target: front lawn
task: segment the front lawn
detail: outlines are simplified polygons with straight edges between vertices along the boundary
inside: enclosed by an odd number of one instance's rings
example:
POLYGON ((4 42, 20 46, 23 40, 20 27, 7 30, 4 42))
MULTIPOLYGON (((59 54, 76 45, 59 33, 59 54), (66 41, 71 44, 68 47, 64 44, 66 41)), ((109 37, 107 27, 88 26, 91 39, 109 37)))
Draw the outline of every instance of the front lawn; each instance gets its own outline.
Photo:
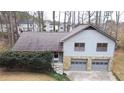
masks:
POLYGON ((2 71, 0 67, 0 81, 70 81, 68 77, 65 75, 63 75, 55 73, 50 73, 46 74, 44 73, 45 74, 41 73, 36 73, 30 72, 26 72, 12 71, 14 72, 10 71, 2 71))
POLYGON ((113 66, 112 70, 114 74, 115 74, 118 79, 123 81, 124 79, 124 50, 117 50, 115 53, 113 66))
POLYGON ((2 75, 0 76, 0 80, 12 80, 10 79, 15 80, 46 80, 44 81, 52 80, 65 81, 69 80, 65 74, 64 75, 58 74, 55 72, 52 66, 52 53, 50 52, 21 52, 8 51, 1 53, 0 58, 0 66, 6 70, 1 71, 2 75), (21 71, 23 72, 18 72, 21 71))

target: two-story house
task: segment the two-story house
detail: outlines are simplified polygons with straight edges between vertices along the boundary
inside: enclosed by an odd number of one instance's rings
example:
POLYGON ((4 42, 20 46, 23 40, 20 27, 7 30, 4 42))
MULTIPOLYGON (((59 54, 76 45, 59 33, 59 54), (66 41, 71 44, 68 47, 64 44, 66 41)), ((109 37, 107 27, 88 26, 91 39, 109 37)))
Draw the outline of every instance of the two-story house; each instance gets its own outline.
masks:
POLYGON ((12 50, 15 51, 51 51, 53 54, 53 58, 54 62, 62 62, 64 70, 71 71, 111 71, 113 57, 116 44, 116 42, 114 38, 109 35, 105 32, 101 30, 97 27, 90 25, 81 25, 79 26, 78 26, 71 31, 69 32, 55 32, 51 33, 47 32, 26 32, 22 33, 20 38, 19 39, 16 43, 12 50))

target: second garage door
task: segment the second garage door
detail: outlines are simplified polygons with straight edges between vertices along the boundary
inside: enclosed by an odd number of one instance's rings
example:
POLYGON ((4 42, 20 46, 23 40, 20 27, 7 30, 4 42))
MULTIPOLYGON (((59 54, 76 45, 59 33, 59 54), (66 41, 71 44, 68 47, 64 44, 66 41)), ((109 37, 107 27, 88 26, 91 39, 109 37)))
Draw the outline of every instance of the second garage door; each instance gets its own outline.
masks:
POLYGON ((75 71, 86 71, 87 67, 87 60, 85 59, 74 59, 72 60, 71 61, 71 65, 70 70, 75 71))
POLYGON ((95 71, 108 71, 108 66, 109 60, 105 59, 96 59, 92 60, 92 70, 95 71))

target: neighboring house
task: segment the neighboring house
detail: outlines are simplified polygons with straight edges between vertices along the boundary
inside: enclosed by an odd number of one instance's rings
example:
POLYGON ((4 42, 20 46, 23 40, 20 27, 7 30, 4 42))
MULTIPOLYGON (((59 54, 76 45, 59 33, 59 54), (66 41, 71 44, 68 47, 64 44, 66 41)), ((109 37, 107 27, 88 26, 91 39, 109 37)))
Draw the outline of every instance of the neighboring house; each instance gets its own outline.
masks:
MULTIPOLYGON (((53 32, 53 22, 49 20, 44 20, 44 31, 49 32, 53 32)), ((55 25, 55 30, 58 31, 58 28, 56 24, 55 25)))
MULTIPOLYGON (((49 32, 54 32, 53 29, 53 22, 50 20, 44 20, 44 31, 49 32)), ((58 32, 64 32, 64 24, 60 22, 61 23, 58 23, 56 20, 55 25, 55 31, 58 32), (61 24, 60 25, 58 29, 58 24, 61 24)))
POLYGON ((22 32, 31 31, 38 31, 38 27, 36 23, 32 21, 34 20, 30 19, 28 21, 26 20, 21 20, 17 22, 19 31, 24 31, 22 32), (29 27, 28 28, 28 26, 29 26, 29 27))
POLYGON ((51 33, 47 32, 25 32, 21 34, 21 37, 20 37, 15 45, 12 50, 15 51, 51 51, 53 54, 53 61, 56 62, 63 62, 64 70, 73 71, 111 71, 113 57, 116 43, 115 39, 103 31, 98 28, 91 25, 80 25, 75 28, 70 32, 55 32, 51 33))
MULTIPOLYGON (((6 24, 3 23, 2 25, 1 23, 2 27, 0 25, 0 32, 3 32, 1 31, 6 32, 7 32, 7 29, 6 24)), ((8 25, 8 24, 7 23, 7 25, 8 25)))

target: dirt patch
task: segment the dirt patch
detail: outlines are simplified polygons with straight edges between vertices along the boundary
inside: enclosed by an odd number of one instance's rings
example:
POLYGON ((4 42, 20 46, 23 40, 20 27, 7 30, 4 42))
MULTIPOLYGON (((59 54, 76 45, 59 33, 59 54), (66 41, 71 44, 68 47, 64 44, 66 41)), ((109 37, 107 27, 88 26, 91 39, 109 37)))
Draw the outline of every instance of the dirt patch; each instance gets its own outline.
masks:
POLYGON ((113 72, 120 80, 124 80, 124 51, 122 50, 117 50, 115 53, 113 67, 112 68, 113 72))
POLYGON ((0 74, 0 81, 55 81, 55 79, 45 74, 36 73, 26 72, 10 72, 2 71, 1 69, 0 74))

